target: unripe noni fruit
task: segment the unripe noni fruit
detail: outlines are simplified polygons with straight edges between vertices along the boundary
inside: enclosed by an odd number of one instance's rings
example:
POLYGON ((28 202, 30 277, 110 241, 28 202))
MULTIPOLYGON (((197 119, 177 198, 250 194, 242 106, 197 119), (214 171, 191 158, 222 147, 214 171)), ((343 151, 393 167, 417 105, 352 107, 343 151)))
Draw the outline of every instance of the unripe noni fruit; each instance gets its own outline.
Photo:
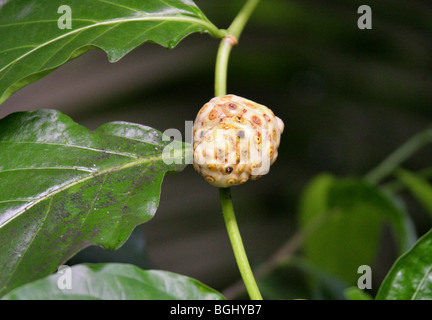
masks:
POLYGON ((217 187, 228 187, 241 184, 249 180, 255 180, 268 172, 269 168, 277 158, 281 135, 284 129, 284 125, 281 119, 275 116, 269 108, 244 98, 231 94, 213 98, 201 108, 194 123, 193 132, 193 164, 196 171, 203 176, 206 181, 217 187))

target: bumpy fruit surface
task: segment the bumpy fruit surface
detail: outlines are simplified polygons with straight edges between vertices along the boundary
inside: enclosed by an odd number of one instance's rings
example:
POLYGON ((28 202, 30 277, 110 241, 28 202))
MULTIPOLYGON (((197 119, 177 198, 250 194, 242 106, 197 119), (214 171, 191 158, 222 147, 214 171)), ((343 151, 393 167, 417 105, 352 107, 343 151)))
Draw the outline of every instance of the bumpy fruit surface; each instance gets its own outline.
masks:
POLYGON ((255 180, 268 172, 269 168, 276 160, 281 137, 284 127, 282 120, 275 116, 273 112, 265 106, 235 95, 230 94, 213 98, 201 108, 194 123, 193 132, 193 162, 195 170, 204 177, 207 182, 217 187, 228 187, 244 183, 250 179, 255 180))

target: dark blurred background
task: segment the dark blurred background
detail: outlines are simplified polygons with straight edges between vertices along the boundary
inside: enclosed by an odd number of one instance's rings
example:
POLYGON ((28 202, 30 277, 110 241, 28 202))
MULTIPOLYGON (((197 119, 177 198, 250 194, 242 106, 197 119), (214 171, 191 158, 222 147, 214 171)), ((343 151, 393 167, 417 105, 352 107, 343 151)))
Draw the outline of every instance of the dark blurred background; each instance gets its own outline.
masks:
MULTIPOLYGON (((362 176, 411 136, 428 126, 432 118, 432 4, 430 0, 355 1, 351 0, 263 0, 245 29, 238 46, 233 49, 230 60, 228 91, 268 106, 286 123, 278 159, 266 177, 232 189, 233 196, 240 227, 251 264, 257 266, 265 261, 297 230, 296 210, 302 188, 318 173, 329 172, 338 176, 362 176), (358 7, 364 4, 372 7, 373 30, 358 30, 358 7)), ((67 114, 79 123, 92 129, 108 121, 123 120, 149 125, 161 131, 174 127, 184 132, 185 121, 194 119, 201 106, 213 97, 214 64, 219 41, 207 35, 194 34, 186 38, 172 51, 153 44, 145 44, 114 64, 108 63, 105 53, 93 50, 63 66, 43 79, 14 94, 0 109, 0 118, 15 111, 42 108, 55 108, 67 114)), ((153 220, 139 227, 130 241, 138 241, 140 246, 130 245, 136 252, 135 260, 145 267, 167 270, 191 276, 221 291, 237 280, 239 276, 221 215, 217 189, 209 185, 189 166, 183 173, 167 176, 163 185, 160 206, 153 220)), ((244 2, 240 0, 195 0, 197 4, 214 24, 226 29, 244 2)), ((420 208, 408 199, 408 205, 420 235, 432 226, 420 208)), ((420 169, 431 164, 432 152, 429 148, 415 155, 406 165, 408 169, 420 169)))

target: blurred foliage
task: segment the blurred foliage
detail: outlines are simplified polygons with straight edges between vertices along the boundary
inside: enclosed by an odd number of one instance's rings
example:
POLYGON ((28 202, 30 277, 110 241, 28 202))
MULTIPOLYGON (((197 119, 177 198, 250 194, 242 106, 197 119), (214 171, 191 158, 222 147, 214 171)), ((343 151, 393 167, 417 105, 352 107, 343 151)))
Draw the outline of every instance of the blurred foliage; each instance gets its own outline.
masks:
POLYGON ((320 269, 315 267, 306 261, 299 259, 294 259, 284 264, 282 264, 266 277, 259 282, 260 289, 262 292, 264 299, 298 299, 327 300, 341 300, 345 299, 343 291, 346 286, 344 282, 320 269))

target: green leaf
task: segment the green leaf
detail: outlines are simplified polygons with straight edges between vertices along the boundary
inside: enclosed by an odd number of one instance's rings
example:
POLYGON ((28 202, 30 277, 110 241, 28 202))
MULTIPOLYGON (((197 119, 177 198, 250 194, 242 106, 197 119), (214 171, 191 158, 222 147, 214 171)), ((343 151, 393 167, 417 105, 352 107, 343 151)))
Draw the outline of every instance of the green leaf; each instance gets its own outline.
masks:
POLYGON ((0 1, 0 103, 4 102, 11 94, 28 84, 35 81, 70 60, 77 57, 92 48, 97 48, 105 51, 110 62, 117 61, 133 49, 145 42, 153 42, 168 48, 173 48, 187 35, 197 32, 207 32, 216 37, 222 37, 224 32, 217 29, 191 0, 147 0, 143 1, 131 0, 58 0, 43 1, 33 0, 15 0, 13 1, 0 1), (70 6, 72 21, 72 29, 59 29, 58 22, 67 12, 58 9, 64 5, 70 6))
POLYGON ((2 300, 221 300, 225 299, 221 294, 196 280, 185 276, 168 272, 155 270, 143 270, 133 265, 113 263, 113 264, 92 264, 77 265, 44 278, 22 286, 4 296, 2 300), (67 279, 70 274, 70 284, 67 279))
POLYGON ((184 143, 163 141, 161 133, 151 128, 136 124, 117 122, 105 124, 93 132, 77 124, 59 112, 51 110, 15 113, 0 121, 0 295, 22 284, 52 273, 57 267, 80 250, 92 244, 102 246, 108 249, 116 249, 128 238, 134 227, 150 219, 154 214, 158 205, 162 180, 166 172, 183 170, 184 164, 166 164, 171 160, 181 163, 181 158, 176 158, 174 152, 163 153, 165 146, 180 151, 184 143))
POLYGON ((373 300, 373 298, 366 292, 362 290, 357 287, 349 287, 344 290, 344 294, 347 299, 352 300, 373 300))
POLYGON ((431 253, 432 249, 432 229, 419 239, 412 248, 397 260, 382 283, 376 297, 377 300, 420 300, 424 299, 428 300, 432 300, 432 257, 431 253))
POLYGON ((259 280, 259 287, 265 299, 279 300, 282 299, 297 299, 320 300, 339 300, 344 299, 343 292, 346 284, 333 276, 312 265, 303 259, 293 258, 278 265, 272 272, 262 279, 259 280))
POLYGON ((396 174, 397 178, 406 186, 417 199, 425 208, 432 217, 432 187, 428 181, 422 177, 404 170, 398 170, 396 174))
POLYGON ((337 179, 328 175, 323 175, 316 178, 305 190, 300 203, 299 216, 300 225, 308 235, 304 244, 304 251, 306 256, 311 262, 320 267, 325 271, 338 276, 349 284, 354 284, 358 277, 357 271, 359 266, 372 264, 376 256, 382 227, 385 222, 390 223, 397 239, 399 251, 403 252, 409 248, 415 238, 411 222, 401 206, 396 203, 392 198, 377 187, 359 179, 337 179))

